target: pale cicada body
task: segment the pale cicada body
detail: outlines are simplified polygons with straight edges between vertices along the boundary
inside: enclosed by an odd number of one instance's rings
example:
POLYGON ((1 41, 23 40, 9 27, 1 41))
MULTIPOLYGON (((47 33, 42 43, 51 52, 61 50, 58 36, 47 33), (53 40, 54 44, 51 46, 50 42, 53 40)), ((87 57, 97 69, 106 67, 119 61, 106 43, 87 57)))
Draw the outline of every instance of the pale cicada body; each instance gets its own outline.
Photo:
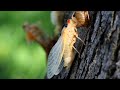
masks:
POLYGON ((73 48, 75 43, 78 36, 77 30, 76 27, 76 23, 72 21, 72 19, 68 20, 68 25, 66 29, 62 32, 64 39, 64 49, 65 47, 63 55, 64 63, 64 67, 70 67, 72 62, 74 58, 74 48, 73 48))
POLYGON ((48 59, 48 65, 47 69, 48 67, 47 73, 47 77, 50 78, 51 78, 55 75, 59 74, 60 72, 63 68, 63 67, 70 68, 71 65, 73 61, 75 55, 74 54, 74 50, 76 50, 74 46, 75 42, 76 42, 77 38, 81 40, 83 42, 78 36, 77 30, 76 27, 77 23, 75 22, 71 19, 70 18, 67 22, 67 27, 64 27, 62 31, 61 35, 58 40, 56 44, 54 45, 49 54, 48 59))

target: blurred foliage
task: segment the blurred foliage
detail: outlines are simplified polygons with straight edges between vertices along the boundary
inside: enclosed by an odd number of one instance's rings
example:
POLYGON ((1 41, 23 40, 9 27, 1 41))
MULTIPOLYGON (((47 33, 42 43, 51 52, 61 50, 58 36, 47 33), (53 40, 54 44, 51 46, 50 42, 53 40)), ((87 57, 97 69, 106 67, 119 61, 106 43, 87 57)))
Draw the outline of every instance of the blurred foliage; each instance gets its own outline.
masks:
POLYGON ((50 19, 50 12, 48 11, 0 11, 0 78, 6 78, 11 79, 9 78, 16 79, 40 79, 44 78, 46 71, 46 54, 44 50, 40 45, 35 42, 34 42, 29 45, 26 41, 25 37, 25 33, 22 27, 23 23, 27 21, 31 23, 36 23, 37 21, 39 25, 44 31, 47 35, 52 36, 54 27, 51 22, 50 19))

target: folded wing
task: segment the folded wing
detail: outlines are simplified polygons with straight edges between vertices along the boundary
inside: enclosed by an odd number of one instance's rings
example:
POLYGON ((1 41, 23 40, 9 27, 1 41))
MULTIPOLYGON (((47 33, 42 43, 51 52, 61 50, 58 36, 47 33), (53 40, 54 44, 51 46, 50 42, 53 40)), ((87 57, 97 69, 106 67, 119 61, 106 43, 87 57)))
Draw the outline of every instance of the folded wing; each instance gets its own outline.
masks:
POLYGON ((63 66, 63 60, 62 60, 64 49, 64 45, 62 36, 60 36, 56 44, 54 45, 49 54, 48 59, 47 73, 47 77, 48 79, 53 77, 55 75, 60 74, 58 73, 62 70, 63 66))

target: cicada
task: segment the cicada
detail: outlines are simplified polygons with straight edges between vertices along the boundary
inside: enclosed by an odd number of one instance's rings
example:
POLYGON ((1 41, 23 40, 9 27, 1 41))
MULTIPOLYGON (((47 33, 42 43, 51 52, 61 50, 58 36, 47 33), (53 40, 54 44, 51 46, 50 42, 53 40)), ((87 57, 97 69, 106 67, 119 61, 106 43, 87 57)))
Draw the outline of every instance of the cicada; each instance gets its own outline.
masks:
POLYGON ((58 75, 63 68, 64 67, 66 67, 66 69, 70 68, 72 63, 74 59, 75 54, 74 51, 77 51, 79 53, 75 47, 74 46, 75 43, 77 39, 79 39, 84 43, 81 39, 81 38, 78 37, 78 34, 76 26, 77 26, 77 21, 76 23, 73 19, 73 16, 72 18, 67 20, 67 26, 64 26, 62 30, 61 35, 56 43, 51 50, 48 57, 48 61, 47 72, 47 76, 48 78, 52 78, 54 75, 58 75))

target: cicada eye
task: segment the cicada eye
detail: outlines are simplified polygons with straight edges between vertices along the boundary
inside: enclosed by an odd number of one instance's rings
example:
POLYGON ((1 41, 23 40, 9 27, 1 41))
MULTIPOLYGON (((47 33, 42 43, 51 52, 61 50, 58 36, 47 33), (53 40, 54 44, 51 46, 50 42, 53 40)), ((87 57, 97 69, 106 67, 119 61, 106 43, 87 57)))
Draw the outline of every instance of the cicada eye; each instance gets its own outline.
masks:
POLYGON ((64 27, 67 27, 67 24, 64 24, 64 27))
POLYGON ((70 23, 70 19, 68 19, 67 22, 68 25, 70 23))

